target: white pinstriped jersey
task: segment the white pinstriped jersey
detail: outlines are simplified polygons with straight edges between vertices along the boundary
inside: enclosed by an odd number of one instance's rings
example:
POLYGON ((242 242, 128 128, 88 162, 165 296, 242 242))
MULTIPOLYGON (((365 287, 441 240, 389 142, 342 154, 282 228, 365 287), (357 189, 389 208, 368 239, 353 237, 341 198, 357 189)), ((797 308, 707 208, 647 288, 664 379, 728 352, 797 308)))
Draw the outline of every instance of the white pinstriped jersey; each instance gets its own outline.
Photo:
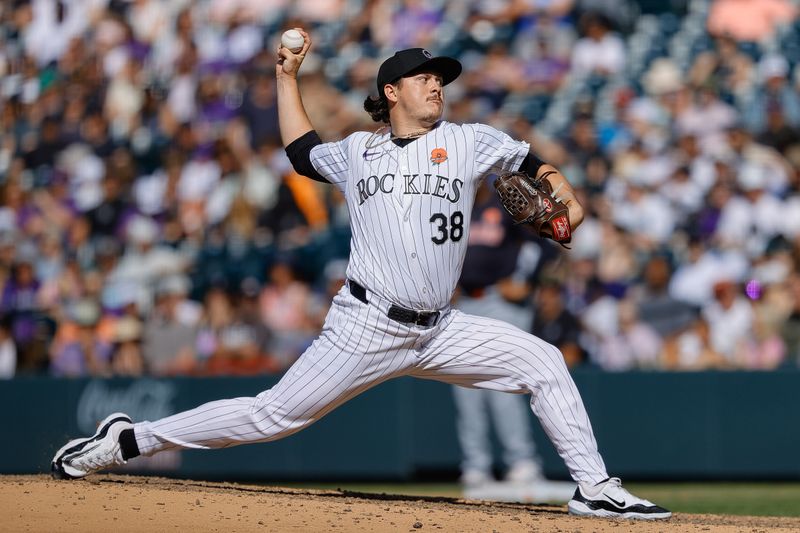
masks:
POLYGON ((529 143, 514 140, 506 134, 483 124, 456 124, 440 121, 434 129, 402 147, 390 141, 388 132, 381 135, 365 132, 357 132, 340 141, 318 145, 311 150, 311 162, 319 173, 343 192, 348 205, 352 231, 350 260, 347 271, 348 277, 393 303, 415 310, 436 310, 448 305, 460 275, 468 240, 469 223, 477 187, 482 179, 492 173, 518 169, 529 150, 529 143))

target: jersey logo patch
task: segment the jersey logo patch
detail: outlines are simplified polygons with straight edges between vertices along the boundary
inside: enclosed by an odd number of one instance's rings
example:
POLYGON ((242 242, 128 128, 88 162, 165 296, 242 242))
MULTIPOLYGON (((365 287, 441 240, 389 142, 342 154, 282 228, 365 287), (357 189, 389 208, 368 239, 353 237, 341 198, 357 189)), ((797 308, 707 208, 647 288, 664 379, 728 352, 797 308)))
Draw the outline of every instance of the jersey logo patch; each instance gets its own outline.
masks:
POLYGON ((446 161, 448 158, 446 150, 443 148, 436 148, 432 150, 430 159, 432 163, 436 164, 440 164, 446 161))

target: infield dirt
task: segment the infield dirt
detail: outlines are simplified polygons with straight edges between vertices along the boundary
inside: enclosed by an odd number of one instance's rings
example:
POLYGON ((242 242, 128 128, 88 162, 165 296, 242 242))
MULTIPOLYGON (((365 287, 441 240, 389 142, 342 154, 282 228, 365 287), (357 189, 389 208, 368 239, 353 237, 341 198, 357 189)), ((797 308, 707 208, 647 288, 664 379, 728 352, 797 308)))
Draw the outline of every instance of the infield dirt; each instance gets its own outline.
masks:
POLYGON ((760 517, 677 514, 671 520, 652 523, 578 518, 567 515, 565 506, 530 505, 482 502, 449 498, 431 498, 297 489, 113 475, 96 475, 80 481, 55 481, 44 475, 34 476, 0 476, 0 531, 23 532, 109 532, 120 533, 136 531, 244 532, 249 531, 278 532, 468 532, 507 533, 541 531, 572 532, 576 531, 599 532, 716 532, 784 530, 800 531, 800 518, 760 517))

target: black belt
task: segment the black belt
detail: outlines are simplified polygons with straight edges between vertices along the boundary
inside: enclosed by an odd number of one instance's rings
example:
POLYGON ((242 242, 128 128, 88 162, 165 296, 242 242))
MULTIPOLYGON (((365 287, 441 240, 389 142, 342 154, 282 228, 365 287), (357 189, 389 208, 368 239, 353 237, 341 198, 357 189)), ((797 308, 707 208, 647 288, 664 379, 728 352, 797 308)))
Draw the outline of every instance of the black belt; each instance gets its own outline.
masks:
MULTIPOLYGON (((441 316, 440 311, 426 312, 421 312, 408 309, 392 304, 389 308, 387 315, 389 318, 402 323, 409 323, 427 327, 433 326, 437 324, 441 316)), ((368 304, 367 296, 367 292, 365 288, 353 280, 348 280, 348 286, 350 291, 353 296, 364 304, 368 304)))

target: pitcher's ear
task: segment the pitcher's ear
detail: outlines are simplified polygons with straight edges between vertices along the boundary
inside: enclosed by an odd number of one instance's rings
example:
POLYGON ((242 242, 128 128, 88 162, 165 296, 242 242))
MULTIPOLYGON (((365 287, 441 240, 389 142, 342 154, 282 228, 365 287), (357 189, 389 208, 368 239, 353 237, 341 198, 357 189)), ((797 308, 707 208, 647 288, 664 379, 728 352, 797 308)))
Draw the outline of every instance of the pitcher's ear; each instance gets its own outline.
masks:
POLYGON ((391 102, 395 102, 396 103, 398 99, 397 94, 397 86, 390 84, 385 84, 383 90, 384 90, 384 94, 387 100, 391 102))

